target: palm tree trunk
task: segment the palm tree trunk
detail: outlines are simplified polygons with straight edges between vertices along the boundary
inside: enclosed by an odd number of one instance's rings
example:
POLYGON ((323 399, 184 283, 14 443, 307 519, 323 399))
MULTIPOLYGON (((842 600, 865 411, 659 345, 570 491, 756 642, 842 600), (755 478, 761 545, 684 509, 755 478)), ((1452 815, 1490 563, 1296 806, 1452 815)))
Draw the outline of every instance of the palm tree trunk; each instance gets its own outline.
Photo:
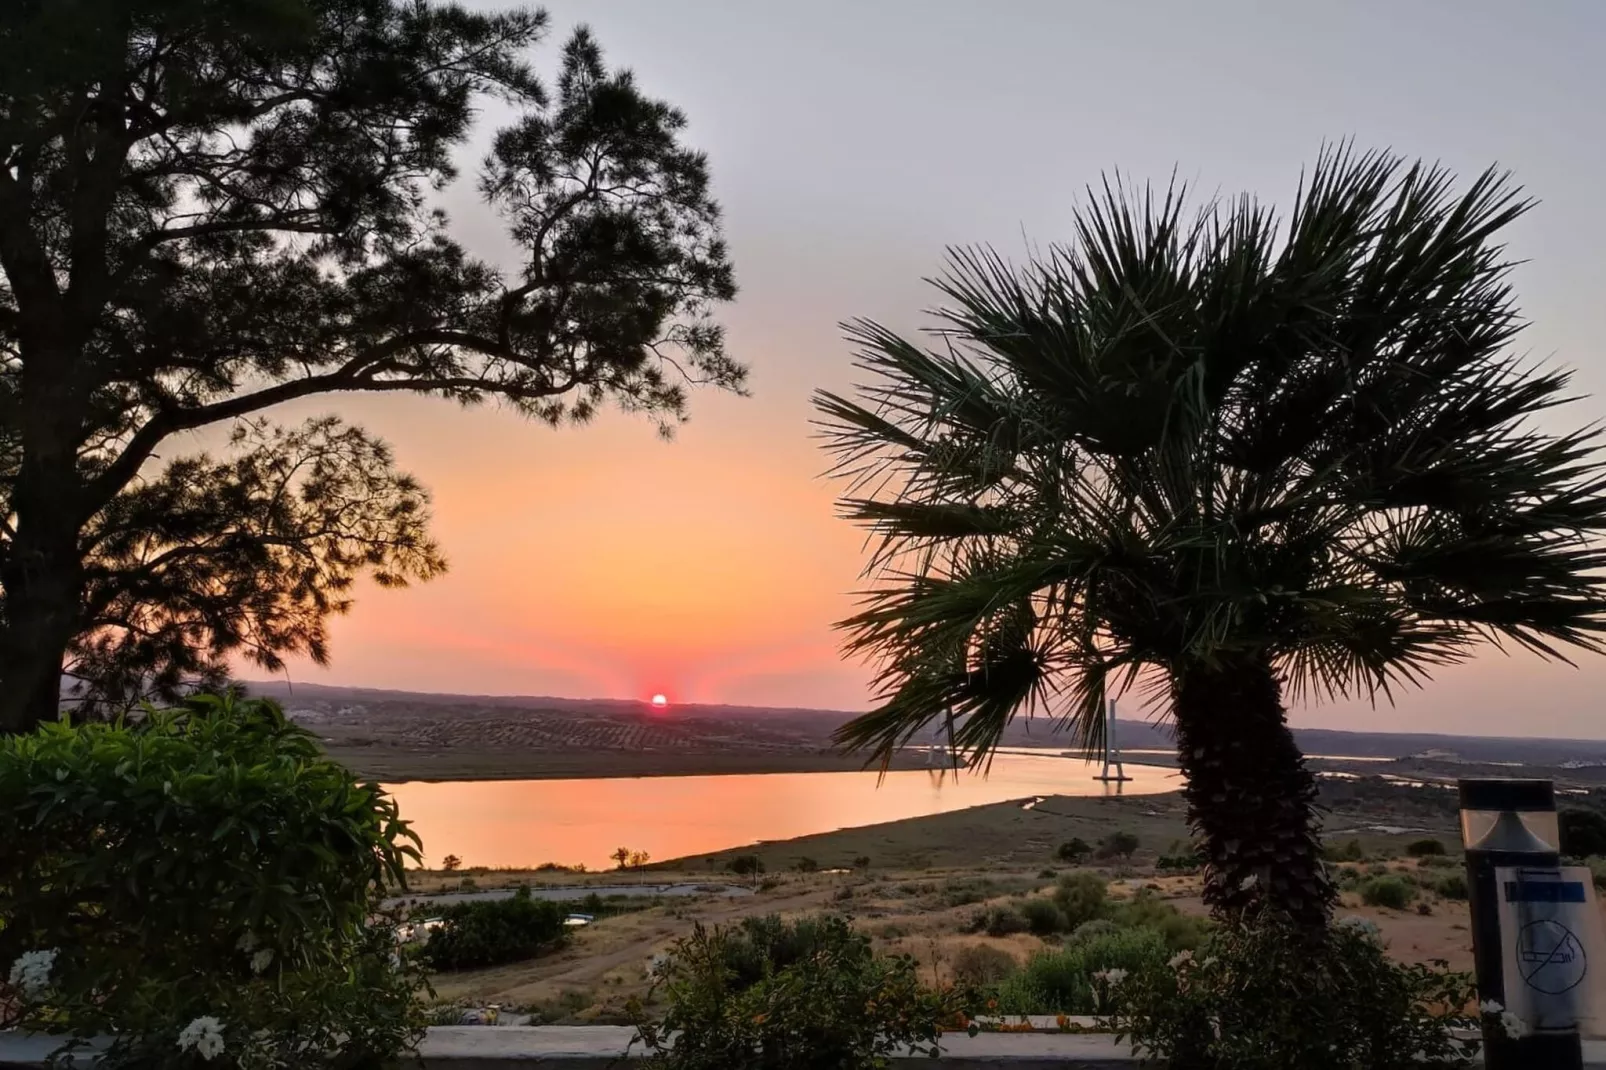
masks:
POLYGON ((1273 911, 1303 930, 1324 930, 1336 895, 1320 860, 1320 824, 1315 808, 1317 785, 1287 726, 1278 679, 1268 664, 1253 663, 1183 673, 1174 684, 1174 709, 1179 762, 1187 781, 1184 790, 1191 825, 1206 858, 1204 901, 1218 916, 1233 917, 1259 907, 1273 911))

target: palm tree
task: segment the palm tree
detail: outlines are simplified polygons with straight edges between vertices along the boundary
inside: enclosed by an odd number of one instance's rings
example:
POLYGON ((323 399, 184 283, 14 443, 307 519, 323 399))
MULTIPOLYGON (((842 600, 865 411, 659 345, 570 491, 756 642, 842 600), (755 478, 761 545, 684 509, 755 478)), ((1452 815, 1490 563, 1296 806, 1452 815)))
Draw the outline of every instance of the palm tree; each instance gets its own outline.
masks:
POLYGON ((1315 782, 1285 723, 1284 697, 1389 696, 1493 639, 1561 658, 1566 647, 1596 650, 1606 604, 1597 575, 1606 558, 1590 542, 1606 522, 1606 481, 1594 431, 1552 434, 1534 419, 1565 400, 1567 373, 1534 367, 1510 348, 1520 328, 1497 235, 1531 205, 1504 174, 1489 170, 1459 192, 1446 170, 1340 147, 1322 152, 1285 222, 1247 196, 1187 213, 1183 189, 1136 193, 1107 182, 1074 217, 1074 241, 1016 269, 989 251, 956 251, 942 280, 937 347, 921 346, 869 321, 845 326, 871 379, 850 398, 822 391, 815 399, 838 473, 851 480, 842 510, 879 536, 860 612, 843 622, 850 650, 879 662, 879 706, 840 729, 839 742, 886 757, 939 717, 971 761, 985 761, 1013 716, 1049 713, 1089 750, 1101 745, 1105 696, 1136 685, 1172 717, 1190 819, 1206 860, 1206 901, 1223 916, 1268 907, 1305 928, 1326 924, 1334 894, 1320 864, 1315 782))

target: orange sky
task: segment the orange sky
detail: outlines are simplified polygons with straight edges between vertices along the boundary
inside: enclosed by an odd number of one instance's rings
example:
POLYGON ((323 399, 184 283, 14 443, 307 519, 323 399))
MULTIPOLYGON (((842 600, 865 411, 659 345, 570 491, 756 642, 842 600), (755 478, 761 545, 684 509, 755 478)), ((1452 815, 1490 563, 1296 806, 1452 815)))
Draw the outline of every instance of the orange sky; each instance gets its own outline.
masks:
MULTIPOLYGON (((931 296, 919 279, 938 270, 948 243, 991 242, 1008 252, 1062 237, 1077 190, 1110 165, 1162 181, 1175 165, 1203 191, 1250 189, 1284 203, 1324 138, 1345 137, 1442 160, 1465 173, 1502 160, 1545 202, 1513 236, 1522 306, 1535 322, 1527 346, 1579 368, 1582 389, 1606 394, 1599 340, 1606 335, 1605 217, 1606 147, 1578 133, 1598 123, 1597 55, 1606 44, 1606 9, 1563 3, 1526 12, 1516 27, 1497 4, 1344 5, 1341 10, 1176 5, 1165 19, 1121 5, 1017 4, 987 14, 961 2, 803 5, 570 1, 549 5, 560 37, 577 21, 590 21, 612 60, 635 69, 643 85, 687 110, 691 141, 708 150, 743 295, 724 315, 733 351, 753 366, 753 399, 694 395, 691 422, 667 445, 642 421, 610 412, 585 429, 545 430, 494 409, 465 411, 421 398, 326 401, 281 416, 336 410, 382 434, 435 495, 436 533, 453 566, 445 579, 401 592, 364 591, 355 612, 335 625, 332 670, 294 665, 291 680, 439 691, 644 697, 661 690, 672 700, 863 709, 867 671, 839 660, 830 623, 847 612, 861 560, 861 535, 833 516, 824 458, 809 434, 809 391, 849 383, 849 354, 834 324, 861 314, 907 329, 931 296)), ((1398 711, 1352 704, 1297 712, 1302 723, 1420 731, 1606 736, 1594 697, 1606 682, 1606 658, 1577 672, 1494 656, 1446 674, 1431 692, 1408 696, 1398 711)), ((459 233, 482 256, 507 255, 493 220, 460 190, 447 199, 459 233)), ((1606 414, 1598 396, 1565 418, 1575 424, 1606 414)))

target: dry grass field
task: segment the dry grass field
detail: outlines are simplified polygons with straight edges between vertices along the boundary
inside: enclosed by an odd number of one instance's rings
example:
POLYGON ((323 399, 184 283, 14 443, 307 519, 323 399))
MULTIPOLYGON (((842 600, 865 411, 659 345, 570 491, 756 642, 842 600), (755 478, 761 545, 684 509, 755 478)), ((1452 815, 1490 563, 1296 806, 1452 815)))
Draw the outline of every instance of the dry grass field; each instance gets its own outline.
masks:
MULTIPOLYGON (((441 1004, 475 1006, 495 1002, 509 1009, 529 1012, 545 1022, 601 1022, 622 1020, 627 999, 648 996, 647 968, 652 958, 697 924, 730 925, 744 917, 774 913, 790 916, 825 910, 849 914, 882 951, 911 953, 934 980, 949 979, 955 956, 968 946, 983 944, 1001 948, 1022 962, 1046 941, 1023 932, 997 938, 965 931, 977 910, 1051 888, 1054 878, 1039 875, 1044 871, 994 867, 940 871, 879 871, 873 868, 866 874, 785 873, 766 881, 764 889, 751 897, 701 896, 607 918, 577 931, 567 948, 547 957, 493 968, 437 975, 432 981, 441 1004)), ((1424 895, 1430 914, 1362 906, 1356 894, 1345 893, 1341 912, 1369 918, 1378 925, 1392 954, 1405 961, 1448 960, 1455 969, 1471 968, 1466 903, 1424 895)), ((1145 887, 1186 914, 1203 915, 1196 877, 1159 877, 1125 869, 1105 870, 1117 900, 1145 887)), ((696 879, 707 874, 660 872, 659 879, 696 879)))
MULTIPOLYGON (((648 909, 607 918, 576 932, 570 945, 551 956, 501 967, 440 975, 433 979, 439 1001, 450 1006, 493 1003, 533 1013, 542 1021, 619 1021, 628 998, 647 995, 646 964, 696 924, 727 925, 751 915, 836 911, 850 914, 881 950, 910 953, 933 978, 945 978, 957 954, 969 945, 990 944, 1023 961, 1046 942, 1024 932, 996 938, 965 931, 977 910, 1051 888, 1057 875, 1072 871, 1054 859, 1055 847, 1076 836, 1092 844, 1117 829, 1137 835, 1141 845, 1128 864, 1098 867, 1117 899, 1143 888, 1188 914, 1204 914, 1196 877, 1158 875, 1156 857, 1178 850, 1186 839, 1181 800, 1175 794, 1113 799, 1050 797, 1028 811, 1016 803, 1004 803, 659 863, 638 875, 471 870, 470 879, 481 889, 532 884, 743 881, 727 872, 732 857, 757 855, 766 869, 754 895, 736 898, 711 894, 664 901, 648 909)), ((1398 911, 1362 906, 1355 892, 1345 892, 1341 912, 1375 920, 1395 956, 1412 961, 1447 960, 1459 969, 1471 966, 1466 904, 1423 890, 1408 909, 1398 911)), ((1379 799, 1353 790, 1347 806, 1329 815, 1329 824, 1340 828, 1367 825, 1389 815, 1403 821, 1408 811, 1390 804, 1386 788, 1379 799)), ((1407 842, 1423 834, 1358 831, 1353 837, 1372 858, 1400 855, 1407 842)), ((420 891, 453 888, 464 874, 419 873, 413 885, 420 891)), ((1451 827, 1441 821, 1434 830, 1447 846, 1455 843, 1451 827)), ((1388 862, 1390 872, 1416 873, 1415 861, 1388 862)))

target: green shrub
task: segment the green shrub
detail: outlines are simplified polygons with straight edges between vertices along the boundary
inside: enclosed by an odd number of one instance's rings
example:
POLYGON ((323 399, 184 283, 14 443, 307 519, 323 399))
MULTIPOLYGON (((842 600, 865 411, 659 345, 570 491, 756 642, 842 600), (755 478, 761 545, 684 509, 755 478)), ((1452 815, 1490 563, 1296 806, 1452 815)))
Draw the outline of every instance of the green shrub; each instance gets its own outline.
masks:
POLYGON ((968 905, 981 902, 987 897, 985 893, 976 887, 966 884, 955 884, 944 889, 940 896, 943 907, 949 908, 968 905))
POLYGON ((999 947, 985 944, 965 946, 955 953, 951 969, 955 982, 977 988, 994 985, 1019 971, 1019 964, 1013 955, 999 947))
POLYGON ((1098 918, 1078 924, 1071 932, 1071 940, 1085 941, 1101 935, 1118 931, 1120 927, 1113 921, 1102 918, 1098 918))
POLYGON ((736 985, 744 988, 760 981, 767 970, 788 968, 812 953, 823 943, 827 943, 837 936, 834 915, 812 916, 786 921, 777 914, 745 918, 734 928, 725 930, 719 943, 724 957, 724 967, 736 985))
POLYGON ((1561 854, 1580 858, 1606 854, 1606 816, 1595 810, 1570 808, 1561 810, 1558 816, 1558 823, 1561 854))
POLYGON ((1408 857, 1423 858, 1429 856, 1443 856, 1447 852, 1442 842, 1435 838, 1424 838, 1412 842, 1406 845, 1405 852, 1408 857))
POLYGON ((1074 929, 1083 923, 1105 916, 1108 909, 1107 887, 1105 881, 1095 874, 1082 872, 1061 876, 1053 893, 1053 900, 1065 917, 1067 928, 1074 929))
POLYGON ((1094 974, 1109 969, 1132 971, 1165 962, 1169 953, 1158 934, 1148 929, 1119 929, 1075 941, 1061 949, 1046 949, 1033 955, 1020 972, 1009 977, 994 990, 1000 1014, 1090 1014, 1099 1011, 1094 974))
POLYGON ((1462 864, 1454 858, 1447 855, 1431 855, 1420 858, 1418 864, 1420 868, 1432 869, 1437 868, 1452 868, 1462 864))
POLYGON ((1095 854, 1096 858, 1128 860, 1141 844, 1138 837, 1126 830, 1118 830, 1101 839, 1095 854))
POLYGON ((1477 1041, 1459 1038, 1452 1030, 1477 1028, 1478 1020, 1458 1015, 1475 997, 1471 976, 1433 967, 1392 962, 1364 926, 1335 925, 1326 941, 1316 943, 1272 925, 1226 927, 1215 931, 1197 953, 1133 970, 1114 991, 1109 1023, 1147 1059, 1190 1070, 1411 1070, 1422 1065, 1460 1065, 1477 1050, 1477 1041))
POLYGON ((819 867, 818 863, 815 859, 805 856, 796 859, 793 867, 797 872, 804 873, 812 873, 817 871, 819 867))
POLYGON ((1052 900, 1044 898, 1032 898, 1025 901, 1020 905, 1019 912, 1025 920, 1027 927, 1034 935, 1045 936, 1065 931, 1070 927, 1065 914, 1052 900))
POLYGON ((1415 898, 1416 890, 1413 884, 1398 876, 1374 876, 1363 882, 1358 888, 1363 901, 1366 905, 1394 909, 1403 909, 1415 898))
POLYGON ((1028 927, 1028 922, 1021 912, 1010 905, 998 904, 979 911, 973 916, 967 928, 968 932, 983 932, 992 937, 1000 937, 1026 931, 1028 927))
POLYGON ((1468 896, 1468 888, 1464 873, 1450 873, 1442 875, 1433 886, 1435 891, 1445 899, 1458 900, 1466 900, 1468 896))
POLYGON ((673 1070, 851 1070, 884 1065, 890 1056, 907 1048, 935 1055, 939 1023, 957 1011, 947 997, 922 987, 913 958, 873 956, 868 939, 835 916, 789 924, 770 918, 760 926, 768 935, 768 949, 789 948, 787 956, 762 961, 756 974, 734 975, 727 964, 747 953, 732 953, 732 941, 755 947, 752 933, 697 926, 692 935, 675 942, 661 967, 653 995, 667 1006, 660 1019, 646 1020, 640 1001, 632 1000, 629 1008, 640 1038, 655 1065, 673 1070))
POLYGON ((1184 915, 1171 904, 1160 900, 1144 889, 1130 899, 1112 906, 1110 916, 1113 923, 1118 927, 1148 929, 1157 933, 1171 951, 1190 950, 1200 945, 1211 925, 1207 918, 1184 915))
POLYGON ((1365 857, 1361 844, 1357 839, 1352 839, 1341 845, 1326 845, 1323 849, 1323 855, 1328 861, 1337 862, 1357 862, 1364 861, 1365 857))
POLYGON ((1059 845, 1055 855, 1060 861, 1072 864, 1079 864, 1088 858, 1093 852, 1093 847, 1083 839, 1076 837, 1059 845))
POLYGON ((1160 872, 1191 873, 1203 867, 1203 858, 1196 853, 1190 852, 1180 854, 1162 855, 1157 859, 1156 867, 1160 872))
POLYGON ((170 1065, 179 1035, 199 1018, 214 1019, 225 1051, 212 1066, 383 1062, 420 1036, 425 1016, 413 997, 422 979, 416 965, 394 961, 394 928, 375 921, 387 885, 403 885, 403 860, 418 858, 415 841, 390 798, 323 756, 314 736, 291 724, 271 701, 199 696, 181 710, 148 711, 133 724, 44 724, 28 735, 0 738, 0 969, 3 980, 20 957, 50 958, 47 986, 29 993, 0 983, 0 1025, 78 1036, 114 1036, 103 1066, 170 1065))
POLYGON ((565 936, 564 918, 567 912, 555 902, 531 899, 528 888, 521 887, 512 898, 452 904, 438 914, 442 924, 431 930, 421 953, 422 960, 434 971, 479 968, 532 958, 560 944, 565 936))

